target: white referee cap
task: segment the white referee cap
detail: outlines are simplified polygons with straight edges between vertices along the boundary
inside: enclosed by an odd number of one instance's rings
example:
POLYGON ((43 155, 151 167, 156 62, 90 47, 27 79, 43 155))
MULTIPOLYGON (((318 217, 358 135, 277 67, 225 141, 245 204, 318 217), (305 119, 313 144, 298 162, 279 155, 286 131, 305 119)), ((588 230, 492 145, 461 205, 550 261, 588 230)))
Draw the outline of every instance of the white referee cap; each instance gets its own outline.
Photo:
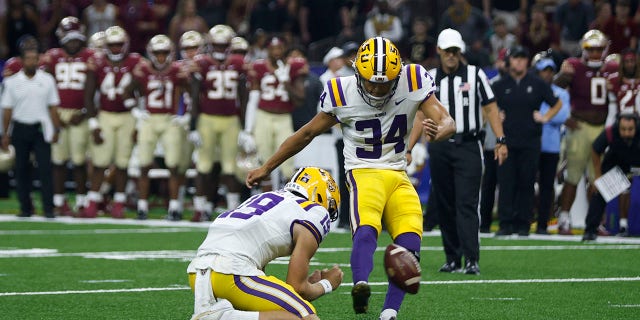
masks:
POLYGON ((323 64, 327 66, 328 66, 329 62, 332 60, 343 56, 344 52, 343 50, 337 47, 332 47, 323 58, 323 64))
POLYGON ((438 37, 437 42, 437 46, 441 49, 447 49, 452 47, 456 47, 460 49, 463 54, 465 51, 465 43, 462 39, 461 34, 456 30, 449 28, 441 31, 438 37))

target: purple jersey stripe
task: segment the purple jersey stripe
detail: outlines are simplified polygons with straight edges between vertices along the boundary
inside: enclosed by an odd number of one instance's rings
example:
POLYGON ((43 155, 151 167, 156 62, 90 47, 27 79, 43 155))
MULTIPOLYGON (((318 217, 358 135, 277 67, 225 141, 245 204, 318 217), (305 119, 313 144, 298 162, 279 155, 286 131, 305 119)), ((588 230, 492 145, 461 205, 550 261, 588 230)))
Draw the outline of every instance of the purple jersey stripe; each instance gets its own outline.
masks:
POLYGON ((337 106, 337 104, 336 98, 333 91, 333 84, 332 86, 333 79, 327 81, 328 94, 331 100, 333 108, 337 106))
POLYGON ((353 212, 355 219, 355 223, 356 229, 360 224, 359 214, 358 207, 358 192, 356 183, 351 170, 347 173, 347 177, 351 185, 353 192, 352 191, 353 199, 352 197, 353 205, 353 212))
POLYGON ((336 82, 338 87, 339 97, 340 95, 340 101, 342 102, 341 106, 342 106, 346 105, 346 102, 345 97, 341 83, 341 82, 340 78, 336 78, 336 82))
POLYGON ((304 220, 296 220, 295 223, 297 223, 309 230, 313 235, 319 246, 322 240, 322 234, 311 222, 304 220))
POLYGON ((415 73, 415 75, 417 83, 417 89, 421 89, 422 87, 422 81, 421 76, 420 76, 422 72, 421 68, 422 68, 421 66, 416 64, 415 73))
POLYGON ((407 65, 409 66, 406 66, 407 71, 406 69, 408 88, 409 92, 415 91, 414 90, 412 78, 413 74, 411 71, 412 70, 411 65, 407 65))
POLYGON ((305 203, 301 204, 302 208, 306 211, 308 211, 312 208, 318 206, 319 206, 319 204, 312 202, 307 202, 309 203, 305 203))
MULTIPOLYGON (((302 317, 296 308, 290 305, 281 299, 270 294, 265 292, 253 289, 249 287, 241 281, 241 276, 234 275, 234 282, 239 289, 243 292, 248 294, 254 296, 264 299, 273 303, 294 314, 299 317, 302 317)), ((285 294, 297 299, 297 297, 288 290, 284 289, 284 290, 277 289, 285 294)), ((250 276, 252 277, 247 277, 257 282, 259 278, 255 276, 250 276)), ((265 282, 271 284, 271 287, 277 288, 272 283, 264 281, 265 282)), ((281 286, 277 286, 281 288, 281 286)))

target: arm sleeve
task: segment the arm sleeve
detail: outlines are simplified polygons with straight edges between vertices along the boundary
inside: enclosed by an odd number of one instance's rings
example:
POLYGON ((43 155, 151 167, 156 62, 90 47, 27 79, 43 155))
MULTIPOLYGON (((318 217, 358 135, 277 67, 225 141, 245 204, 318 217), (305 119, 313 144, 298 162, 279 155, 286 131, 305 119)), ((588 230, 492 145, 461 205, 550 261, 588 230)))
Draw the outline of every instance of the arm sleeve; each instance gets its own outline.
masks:
POLYGON ((53 78, 50 74, 46 74, 48 75, 49 89, 48 87, 49 92, 47 98, 47 105, 50 106, 57 106, 60 104, 60 100, 55 80, 53 78))
MULTIPOLYGON (((545 83, 541 80, 539 80, 541 84, 541 93, 543 100, 549 104, 549 106, 554 106, 558 100, 558 99, 553 92, 553 91, 550 84, 545 83)), ((540 104, 539 106, 538 104, 538 110, 539 108, 540 104)))
POLYGON ((9 82, 5 80, 4 85, 0 99, 0 109, 11 109, 13 108, 15 104, 15 100, 12 93, 13 91, 9 82))

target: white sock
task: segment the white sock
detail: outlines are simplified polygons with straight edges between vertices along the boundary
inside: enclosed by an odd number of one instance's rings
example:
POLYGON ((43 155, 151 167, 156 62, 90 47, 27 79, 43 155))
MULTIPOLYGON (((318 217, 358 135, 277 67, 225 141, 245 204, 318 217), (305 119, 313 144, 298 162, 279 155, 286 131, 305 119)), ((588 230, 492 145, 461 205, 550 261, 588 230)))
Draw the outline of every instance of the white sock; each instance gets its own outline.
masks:
POLYGON ((186 193, 186 187, 183 185, 182 184, 179 188, 178 193, 178 200, 181 202, 181 208, 184 202, 184 197, 186 193))
POLYGON ((571 219, 568 211, 561 211, 559 217, 558 222, 561 226, 568 225, 566 226, 570 225, 571 219))
POLYGON ((146 199, 139 199, 137 202, 137 210, 140 211, 148 212, 148 200, 146 199))
POLYGON ((75 204, 76 207, 86 207, 87 203, 87 196, 83 194, 77 194, 75 198, 76 203, 75 204))
POLYGON ((94 191, 89 191, 87 197, 88 200, 94 202, 98 203, 103 201, 103 198, 102 193, 94 191))
POLYGON ((171 211, 180 211, 180 204, 179 200, 175 199, 171 199, 169 203, 169 206, 168 210, 171 211))
POLYGON ((108 193, 111 188, 111 185, 109 183, 105 182, 103 182, 100 187, 99 193, 104 194, 108 193))
POLYGON ((628 228, 628 219, 626 218, 620 218, 619 225, 620 228, 628 228))
POLYGON ((229 192, 226 194, 227 208, 229 210, 231 210, 237 208, 240 203, 239 204, 240 198, 240 194, 238 193, 233 193, 229 192))
POLYGON ((195 211, 197 211, 201 212, 205 210, 206 204, 206 197, 204 196, 195 196, 193 201, 194 203, 194 207, 195 211))
POLYGON ((65 195, 63 194, 54 194, 53 198, 54 206, 56 207, 60 207, 64 205, 65 199, 65 195))
POLYGON ((116 192, 113 199, 115 203, 125 203, 126 201, 126 194, 122 192, 116 192))

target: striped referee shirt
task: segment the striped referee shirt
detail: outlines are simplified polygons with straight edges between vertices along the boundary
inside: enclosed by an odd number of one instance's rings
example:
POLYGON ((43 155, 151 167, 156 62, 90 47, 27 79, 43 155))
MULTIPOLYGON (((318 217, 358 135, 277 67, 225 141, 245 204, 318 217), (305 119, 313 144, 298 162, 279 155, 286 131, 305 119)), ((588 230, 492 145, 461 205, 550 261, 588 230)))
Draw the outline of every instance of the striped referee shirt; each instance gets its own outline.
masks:
POLYGON ((436 96, 448 111, 455 121, 456 125, 456 134, 474 134, 479 132, 483 126, 482 112, 480 108, 485 106, 495 101, 494 95, 488 80, 483 70, 475 66, 460 63, 458 69, 451 74, 446 74, 441 67, 428 71, 433 78, 436 86, 436 96))

